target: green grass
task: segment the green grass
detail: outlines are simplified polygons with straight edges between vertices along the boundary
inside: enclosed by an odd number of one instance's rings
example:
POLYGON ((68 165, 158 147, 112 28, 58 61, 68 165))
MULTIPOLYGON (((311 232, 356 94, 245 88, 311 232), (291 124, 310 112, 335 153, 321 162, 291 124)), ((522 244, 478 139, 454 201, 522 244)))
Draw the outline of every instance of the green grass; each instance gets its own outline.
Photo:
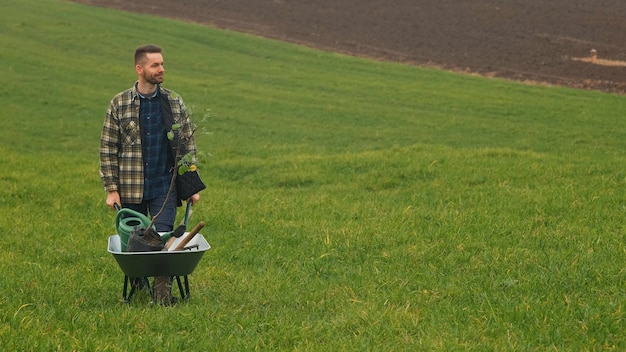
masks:
POLYGON ((0 102, 2 117, 0 192, 0 344, 2 350, 115 351, 144 350, 324 350, 626 350, 624 300, 626 285, 624 233, 625 193, 626 105, 622 96, 554 87, 542 87, 349 57, 180 22, 51 0, 4 0, 0 14, 0 102), (98 143, 104 112, 112 95, 130 86, 136 77, 131 65, 134 47, 152 41, 165 48, 166 85, 182 95, 200 127, 198 148, 213 155, 200 169, 208 187, 190 222, 206 221, 203 233, 212 246, 190 277, 192 300, 172 308, 154 307, 141 294, 128 306, 120 302, 123 274, 106 248, 107 237, 114 232, 114 214, 106 209, 98 172, 98 143))

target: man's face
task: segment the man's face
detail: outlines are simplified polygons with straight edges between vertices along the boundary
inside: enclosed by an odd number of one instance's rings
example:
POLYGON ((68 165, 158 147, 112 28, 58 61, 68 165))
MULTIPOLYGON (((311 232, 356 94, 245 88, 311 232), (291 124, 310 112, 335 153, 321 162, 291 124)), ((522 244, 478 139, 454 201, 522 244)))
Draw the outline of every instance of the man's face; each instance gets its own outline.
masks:
POLYGON ((147 82, 153 84, 159 84, 163 82, 164 76, 164 70, 163 57, 161 53, 147 53, 145 59, 138 65, 136 67, 137 72, 141 78, 147 82))

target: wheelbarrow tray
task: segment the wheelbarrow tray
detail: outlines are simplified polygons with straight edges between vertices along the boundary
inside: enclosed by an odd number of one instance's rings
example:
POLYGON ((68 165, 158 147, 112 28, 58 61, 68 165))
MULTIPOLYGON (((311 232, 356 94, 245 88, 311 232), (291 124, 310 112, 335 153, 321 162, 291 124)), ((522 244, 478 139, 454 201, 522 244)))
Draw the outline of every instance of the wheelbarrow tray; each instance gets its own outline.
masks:
MULTIPOLYGON (((192 273, 206 251, 211 248, 207 241, 201 234, 197 234, 187 245, 188 250, 176 251, 128 252, 121 252, 121 243, 119 235, 113 235, 109 237, 108 246, 108 251, 113 255, 121 269, 127 277, 144 277, 167 276, 186 276, 192 273)), ((171 248, 175 248, 179 242, 183 240, 188 234, 187 232, 173 243, 171 248)))

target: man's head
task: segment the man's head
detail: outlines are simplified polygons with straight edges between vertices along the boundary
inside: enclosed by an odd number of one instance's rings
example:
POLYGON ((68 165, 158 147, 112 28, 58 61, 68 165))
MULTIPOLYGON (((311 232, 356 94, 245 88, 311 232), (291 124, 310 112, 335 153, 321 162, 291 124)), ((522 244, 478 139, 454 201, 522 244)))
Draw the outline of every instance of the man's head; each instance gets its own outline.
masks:
POLYGON ((160 47, 153 45, 144 45, 146 46, 141 46, 136 49, 134 58, 135 62, 135 68, 140 82, 143 81, 150 84, 158 84, 163 82, 163 75, 164 71, 162 51, 160 47))

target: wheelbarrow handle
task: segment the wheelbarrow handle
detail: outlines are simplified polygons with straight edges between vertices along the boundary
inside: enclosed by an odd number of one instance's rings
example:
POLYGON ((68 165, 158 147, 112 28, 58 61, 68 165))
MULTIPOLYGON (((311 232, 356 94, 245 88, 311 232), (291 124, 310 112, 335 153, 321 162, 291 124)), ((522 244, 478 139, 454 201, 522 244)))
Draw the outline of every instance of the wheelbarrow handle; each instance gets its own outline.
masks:
POLYGON ((183 224, 186 228, 188 226, 188 222, 190 214, 191 201, 187 201, 186 204, 186 209, 183 222, 183 224))

